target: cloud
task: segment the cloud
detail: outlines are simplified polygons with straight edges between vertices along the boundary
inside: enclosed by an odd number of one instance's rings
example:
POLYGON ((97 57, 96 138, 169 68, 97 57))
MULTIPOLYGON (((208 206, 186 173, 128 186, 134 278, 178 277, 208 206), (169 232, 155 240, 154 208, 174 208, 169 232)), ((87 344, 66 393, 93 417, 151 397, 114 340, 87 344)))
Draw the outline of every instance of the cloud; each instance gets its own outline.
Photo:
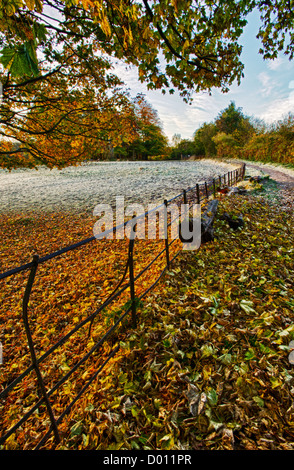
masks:
POLYGON ((273 122, 283 118, 283 117, 294 110, 294 91, 289 93, 288 98, 279 98, 271 101, 267 108, 264 112, 260 114, 260 118, 268 122, 273 122))
POLYGON ((259 73, 257 77, 262 86, 261 93, 264 97, 267 97, 271 95, 275 85, 275 83, 272 78, 268 73, 263 71, 264 72, 259 73))
POLYGON ((267 64, 267 66, 270 70, 274 71, 279 70, 282 65, 283 65, 285 61, 284 58, 280 57, 277 58, 273 60, 269 60, 267 64))

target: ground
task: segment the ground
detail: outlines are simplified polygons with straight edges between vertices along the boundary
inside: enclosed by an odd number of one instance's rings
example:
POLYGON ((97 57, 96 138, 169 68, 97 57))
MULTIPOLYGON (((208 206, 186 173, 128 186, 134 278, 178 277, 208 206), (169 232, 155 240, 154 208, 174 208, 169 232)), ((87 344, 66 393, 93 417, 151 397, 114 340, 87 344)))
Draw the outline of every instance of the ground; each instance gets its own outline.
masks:
MULTIPOLYGON (((215 227, 215 240, 202 246, 197 252, 183 252, 174 261, 170 270, 144 301, 138 312, 138 327, 133 330, 129 324, 121 334, 111 339, 111 346, 120 345, 120 350, 71 411, 60 427, 62 442, 56 446, 53 439, 48 440, 45 448, 70 449, 234 450, 294 450, 294 369, 289 357, 290 343, 294 338, 294 262, 293 258, 294 234, 292 187, 294 180, 288 172, 286 178, 278 169, 260 167, 274 179, 265 179, 259 184, 245 182, 251 191, 244 195, 237 194, 221 197, 215 227), (224 212, 237 216, 242 213, 245 225, 236 231, 230 229, 221 216, 224 212)), ((54 298, 53 292, 47 303, 49 274, 45 272, 46 289, 38 286, 33 306, 45 320, 49 334, 54 335, 53 327, 54 311, 58 310, 57 327, 62 328, 61 322, 70 318, 69 297, 74 293, 78 304, 82 286, 74 283, 69 272, 62 277, 62 266, 58 266, 55 280, 62 283, 63 290, 54 298), (46 304, 42 312, 37 302, 44 295, 46 304)), ((42 429, 46 415, 35 415, 18 434, 18 440, 10 439, 6 448, 32 448, 42 429)), ((92 266, 89 278, 84 275, 90 270, 86 259, 92 252, 87 249, 87 255, 81 260, 72 256, 70 260, 75 272, 79 262, 85 265, 80 280, 93 302, 98 300, 97 291, 101 276, 99 264, 92 266)), ((67 396, 73 398, 88 371, 84 370, 77 384, 73 380, 54 403, 56 414, 60 413, 67 396)), ((50 365, 59 375, 61 366, 66 369, 68 363, 61 354, 50 365)), ((28 381, 23 407, 28 406, 35 397, 28 381)), ((54 238, 47 243, 59 243, 58 220, 55 220, 54 238)), ((80 337, 72 345, 74 358, 78 358, 80 337)), ((6 415, 6 422, 16 418, 16 409, 11 402, 12 415, 6 415)), ((81 228, 77 222, 72 237, 81 228)), ((11 325, 7 325, 6 335, 9 339, 11 325)), ((25 231, 18 234, 20 245, 25 231)), ((40 348, 45 346, 40 333, 40 348)), ((35 315, 36 331, 39 316, 35 315)), ((79 306, 75 315, 81 315, 79 306)), ((60 225, 67 224, 63 218, 60 225)), ((31 228, 28 222, 24 229, 31 228)), ((44 332, 44 323, 39 329, 44 332)), ((109 268, 105 265, 107 277, 109 268)))
POLYGON ((279 200, 277 202, 279 206, 282 210, 288 210, 293 212, 294 202, 294 170, 288 170, 278 166, 262 164, 257 164, 246 162, 248 170, 253 169, 257 170, 261 174, 265 172, 269 175, 271 179, 276 185, 276 189, 279 200))

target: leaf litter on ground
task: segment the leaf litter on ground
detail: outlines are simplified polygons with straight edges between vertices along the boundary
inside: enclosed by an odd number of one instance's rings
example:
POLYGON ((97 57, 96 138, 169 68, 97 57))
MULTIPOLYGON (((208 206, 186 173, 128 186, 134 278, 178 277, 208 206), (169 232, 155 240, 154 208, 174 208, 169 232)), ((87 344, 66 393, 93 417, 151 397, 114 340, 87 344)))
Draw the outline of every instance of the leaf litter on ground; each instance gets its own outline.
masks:
MULTIPOLYGON (((138 328, 124 330, 111 341, 121 348, 87 392, 77 403, 60 427, 62 441, 57 447, 50 438, 44 448, 73 449, 231 450, 235 449, 294 450, 294 368, 290 358, 294 336, 294 258, 294 226, 292 214, 281 210, 277 204, 267 200, 259 191, 245 195, 234 194, 221 198, 215 226, 215 240, 202 246, 198 251, 181 253, 163 279, 144 301, 138 312, 138 328), (244 226, 234 232, 220 216, 225 212, 233 216, 243 214, 244 226)), ((109 262, 100 266, 98 258, 109 255, 106 245, 101 244, 98 251, 90 247, 54 264, 54 274, 45 269, 32 301, 35 336, 40 351, 44 350, 57 335, 82 316, 83 311, 90 312, 94 301, 98 303, 102 285, 114 287, 109 275, 112 269, 121 272, 122 263, 115 265, 118 254, 126 251, 126 245, 113 246, 109 262), (72 279, 72 273, 79 271, 78 278, 72 279), (76 298, 77 307, 72 305, 72 296, 76 298)), ((1 325, 1 340, 8 357, 3 382, 8 382, 27 365, 28 354, 18 310, 3 296, 5 317, 1 325)), ((44 367, 48 387, 85 352, 86 344, 79 335, 44 367)), ((5 427, 12 425, 36 398, 37 394, 33 377, 29 377, 24 385, 13 393, 8 404, 1 404, 5 427)), ((10 437, 4 448, 32 448, 47 419, 44 408, 40 410, 16 435, 10 437)), ((66 402, 83 384, 83 379, 103 360, 97 355, 64 387, 62 396, 55 394, 54 411, 58 416, 66 402)), ((75 221, 73 231, 64 230, 68 220, 55 222, 52 238, 43 233, 43 249, 56 248, 64 237, 75 236, 85 222, 75 221)), ((23 254, 42 232, 43 222, 39 221, 39 232, 30 237, 23 237, 30 224, 19 223, 16 231, 15 222, 6 220, 6 226, 13 226, 14 234, 20 231, 14 242, 23 254)), ((19 305, 21 300, 19 280, 8 280, 8 286, 19 305)), ((108 312, 97 322, 93 334, 99 337, 112 313, 108 312)), ((15 260, 15 251, 11 250, 3 259, 3 264, 15 260)), ((146 262, 148 247, 143 248, 143 240, 140 263, 146 262)), ((111 350, 110 344, 101 352, 102 356, 111 350)))

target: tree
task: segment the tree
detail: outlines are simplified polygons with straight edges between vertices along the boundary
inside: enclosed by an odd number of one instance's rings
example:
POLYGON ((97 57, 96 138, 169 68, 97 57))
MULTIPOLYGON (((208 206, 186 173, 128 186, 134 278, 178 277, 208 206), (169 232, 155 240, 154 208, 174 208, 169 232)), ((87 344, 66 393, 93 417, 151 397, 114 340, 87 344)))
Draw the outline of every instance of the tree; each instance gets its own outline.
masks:
POLYGON ((210 123, 204 123, 194 134, 194 142, 201 145, 204 151, 205 156, 207 157, 214 156, 216 153, 216 146, 213 137, 217 134, 217 130, 216 125, 212 122, 210 123))
POLYGON ((265 57, 274 58, 282 48, 292 59, 294 46, 293 29, 293 9, 287 0, 277 0, 273 2, 249 0, 236 1, 186 0, 115 0, 2 0, 0 13, 1 17, 1 29, 6 39, 6 46, 2 61, 16 74, 21 70, 37 75, 38 66, 36 52, 39 48, 46 49, 47 59, 53 54, 53 48, 46 47, 50 33, 54 33, 59 42, 75 39, 77 46, 83 38, 92 39, 99 47, 101 51, 114 55, 138 66, 140 79, 146 81, 151 88, 178 88, 183 96, 189 96, 190 91, 219 87, 225 91, 236 78, 239 83, 242 77, 243 65, 239 59, 242 47, 237 43, 247 22, 246 17, 254 8, 260 11, 262 24, 259 33, 264 48, 260 51, 265 57), (285 45, 285 31, 288 32, 289 44, 285 45), (160 54, 165 60, 164 71, 160 61, 160 54))
MULTIPOLYGON (((95 72, 95 60, 101 58, 103 54, 123 60, 138 67, 139 79, 147 83, 148 88, 172 92, 177 88, 185 101, 190 101, 192 93, 217 87, 226 92, 235 80, 240 84, 243 74, 243 65, 240 59, 242 47, 238 41, 247 22, 247 16, 254 8, 260 11, 262 24, 259 33, 262 44, 261 54, 266 58, 275 58, 282 49, 292 60, 294 47, 293 25, 294 11, 292 1, 277 0, 273 2, 249 0, 234 1, 186 0, 2 0, 0 7, 0 61, 3 67, 0 78, 3 85, 4 111, 1 105, 1 130, 10 123, 9 133, 16 137, 17 126, 11 124, 21 105, 23 115, 28 116, 33 105, 35 112, 50 105, 56 99, 56 91, 53 98, 39 104, 38 89, 44 89, 51 78, 63 76, 70 81, 73 61, 80 61, 83 66, 82 76, 85 83, 95 72), (21 96, 25 96, 25 100, 19 101, 21 96)), ((56 126, 56 122, 45 131, 49 140, 53 136, 56 126)), ((83 157, 76 152, 75 157, 72 152, 71 162, 83 157)), ((101 89, 95 82, 95 95, 101 89)), ((33 133, 29 153, 33 147, 33 133)), ((83 102, 83 113, 87 113, 84 107, 86 98, 83 102)), ((114 106, 115 113, 122 108, 114 106)), ((113 127, 115 120, 108 119, 113 127)), ((34 114, 34 121, 40 117, 34 114)), ((55 165, 54 157, 50 164, 55 165)), ((93 97, 91 104, 96 105, 93 97)))
POLYGON ((202 156, 204 155, 204 151, 202 146, 196 143, 192 140, 188 139, 181 139, 172 149, 170 156, 171 159, 175 159, 176 160, 190 156, 202 156))
POLYGON ((124 141, 132 141, 135 137, 135 118, 134 105, 123 88, 122 83, 110 70, 110 64, 107 59, 97 56, 92 46, 85 44, 76 49, 70 41, 58 53, 60 64, 53 73, 47 63, 42 66, 43 76, 47 78, 41 80, 17 78, 13 82, 8 72, 3 85, 9 90, 10 97, 9 101, 4 99, 0 109, 1 115, 0 135, 11 138, 21 144, 13 150, 12 140, 3 141, 0 150, 0 165, 10 168, 19 164, 33 166, 42 163, 48 166, 61 168, 66 165, 92 158, 107 147, 110 138, 115 146, 124 141))
POLYGON ((246 144, 242 150, 244 158, 251 160, 270 162, 274 162, 293 165, 294 159, 294 116, 290 113, 281 120, 267 127, 265 126, 260 126, 256 127, 256 132, 246 144))
POLYGON ((216 144, 217 152, 217 157, 222 158, 233 158, 238 157, 240 156, 239 151, 239 147, 238 143, 231 134, 227 134, 224 132, 218 132, 213 138, 214 143, 216 144))
POLYGON ((244 116, 242 112, 242 108, 236 108, 235 104, 232 100, 227 108, 220 112, 215 122, 217 128, 219 132, 222 132, 226 134, 233 134, 236 130, 240 128, 241 123, 244 119, 244 116))
POLYGON ((122 157, 127 157, 133 159, 140 159, 147 160, 151 157, 164 157, 169 153, 168 140, 164 134, 162 129, 162 125, 155 110, 146 100, 143 94, 138 94, 134 101, 133 99, 135 116, 135 136, 133 142, 124 144, 118 151, 118 155, 122 157))
POLYGON ((174 147, 177 147, 179 144, 181 140, 181 134, 175 133, 172 138, 172 142, 174 147))

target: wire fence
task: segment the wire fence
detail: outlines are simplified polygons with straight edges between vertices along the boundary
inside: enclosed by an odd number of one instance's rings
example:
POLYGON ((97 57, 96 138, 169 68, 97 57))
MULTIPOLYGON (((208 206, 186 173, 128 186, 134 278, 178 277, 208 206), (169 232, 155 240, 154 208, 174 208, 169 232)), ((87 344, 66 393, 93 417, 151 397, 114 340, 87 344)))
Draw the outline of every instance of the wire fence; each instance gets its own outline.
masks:
MULTIPOLYGON (((42 448, 53 433, 55 444, 61 441, 59 426, 69 412, 119 350, 119 345, 113 346, 96 370, 86 379, 76 395, 60 413, 57 418, 52 405, 52 395, 60 389, 86 361, 90 358, 107 342, 129 315, 132 328, 136 328, 138 319, 138 311, 140 302, 157 284, 181 251, 181 247, 172 254, 171 247, 177 239, 170 240, 168 236, 165 237, 164 247, 136 276, 134 272, 134 247, 136 243, 136 238, 131 238, 128 243, 127 261, 120 281, 100 306, 95 311, 79 322, 42 354, 38 356, 33 337, 28 307, 36 276, 40 265, 71 251, 93 242, 97 238, 93 236, 42 257, 34 255, 32 261, 21 266, 16 267, 0 274, 0 279, 4 279, 24 271, 28 271, 28 276, 22 302, 22 320, 25 330, 27 342, 30 354, 30 365, 19 375, 2 389, 0 393, 0 403, 4 404, 10 392, 22 383, 29 374, 34 373, 37 379, 38 399, 8 430, 6 424, 0 440, 1 446, 42 406, 44 407, 50 422, 35 447, 36 450, 42 448), (98 314, 116 300, 129 289, 129 300, 124 306, 123 312, 115 320, 113 324, 92 346, 50 389, 46 388, 44 377, 40 365, 80 330, 87 325, 88 337, 90 336, 93 323, 98 314), (160 258, 165 258, 165 265, 155 280, 137 297, 136 292, 140 279, 160 258)), ((168 205, 174 202, 189 204, 195 203, 200 204, 211 197, 215 198, 219 190, 224 187, 231 186, 244 179, 245 173, 245 163, 242 166, 215 179, 194 186, 186 190, 171 199, 165 201, 155 209, 168 209, 168 205)), ((167 226, 171 225, 172 221, 168 221, 167 226)), ((121 226, 116 226, 114 230, 121 228, 121 226)), ((143 216, 149 215, 147 211, 143 216)))

